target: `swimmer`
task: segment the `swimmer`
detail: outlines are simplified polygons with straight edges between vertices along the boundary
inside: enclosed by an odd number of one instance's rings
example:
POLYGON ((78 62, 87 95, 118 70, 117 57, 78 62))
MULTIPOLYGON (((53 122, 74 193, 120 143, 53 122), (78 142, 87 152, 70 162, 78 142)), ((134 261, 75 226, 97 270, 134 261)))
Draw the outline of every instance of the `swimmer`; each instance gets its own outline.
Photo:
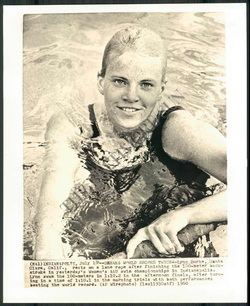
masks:
MULTIPOLYGON (((34 257, 38 260, 61 259, 67 258, 68 254, 62 246, 63 220, 65 220, 65 212, 62 208, 62 202, 68 207, 71 191, 85 185, 81 194, 82 202, 89 203, 86 193, 98 194, 98 186, 93 186, 93 176, 100 176, 99 184, 105 185, 104 176, 109 178, 102 195, 110 190, 117 191, 117 200, 136 182, 139 168, 150 161, 152 153, 152 143, 157 142, 162 154, 179 165, 191 165, 225 183, 227 165, 225 140, 222 134, 215 128, 194 118, 189 112, 178 106, 163 111, 162 95, 166 88, 167 65, 165 43, 159 35, 148 29, 133 26, 116 32, 106 46, 103 57, 101 70, 98 75, 97 87, 104 100, 102 105, 89 105, 89 120, 75 125, 64 112, 56 113, 48 122, 45 137, 47 145, 44 160, 44 172, 38 204, 36 220, 37 230, 36 244, 34 257)), ((190 224, 198 224, 227 221, 226 190, 217 194, 204 198, 189 205, 182 206, 161 215, 147 225, 139 229, 126 243, 127 258, 132 258, 136 248, 142 241, 150 240, 160 254, 175 254, 183 251, 183 247, 177 237, 178 232, 190 224)), ((92 204, 88 204, 81 212, 81 219, 86 211, 86 237, 81 236, 82 244, 87 245, 86 250, 94 254, 97 247, 92 247, 91 235, 95 233, 97 241, 108 228, 103 220, 98 224, 94 221, 89 222, 92 204)), ((114 210, 97 205, 94 211, 98 216, 98 210, 104 209, 106 214, 111 214, 114 210)), ((127 216, 129 207, 119 206, 122 214, 127 216)), ((101 254, 107 258, 110 254, 105 250, 101 254)), ((110 226, 107 233, 110 235, 110 226)))

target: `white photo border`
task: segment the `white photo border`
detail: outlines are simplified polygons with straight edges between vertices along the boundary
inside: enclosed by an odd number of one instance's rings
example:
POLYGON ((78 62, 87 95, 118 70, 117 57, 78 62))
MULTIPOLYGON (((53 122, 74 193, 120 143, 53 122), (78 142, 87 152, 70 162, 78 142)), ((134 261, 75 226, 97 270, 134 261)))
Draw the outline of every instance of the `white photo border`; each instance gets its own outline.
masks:
POLYGON ((246 26, 246 4, 239 3, 215 4, 199 4, 147 4, 125 5, 65 5, 7 6, 3 6, 4 72, 4 215, 3 219, 4 231, 3 297, 5 302, 12 303, 18 302, 23 303, 72 302, 76 303, 133 302, 161 303, 168 302, 246 302, 247 298, 246 288, 247 284, 247 177, 247 95, 246 26), (226 75, 227 117, 228 126, 227 133, 228 157, 228 214, 229 218, 228 223, 229 256, 225 261, 225 274, 223 278, 209 285, 202 284, 193 286, 164 288, 160 287, 149 288, 145 287, 125 288, 127 287, 83 288, 24 288, 23 249, 23 173, 22 169, 23 157, 23 133, 22 64, 23 14, 64 13, 127 12, 194 12, 224 12, 226 19, 226 75))

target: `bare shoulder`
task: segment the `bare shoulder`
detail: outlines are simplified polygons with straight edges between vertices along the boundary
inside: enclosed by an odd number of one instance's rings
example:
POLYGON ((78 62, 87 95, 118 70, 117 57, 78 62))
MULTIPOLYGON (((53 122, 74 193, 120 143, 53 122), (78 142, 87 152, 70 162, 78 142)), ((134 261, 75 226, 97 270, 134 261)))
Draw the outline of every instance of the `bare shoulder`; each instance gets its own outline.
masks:
POLYGON ((169 113, 168 117, 163 126, 162 135, 162 141, 164 150, 172 157, 177 159, 184 160, 188 159, 187 152, 183 141, 184 139, 186 144, 187 137, 190 138, 190 128, 193 129, 194 119, 192 115, 188 112, 184 110, 180 110, 169 113))
POLYGON ((58 184, 66 179, 66 177, 73 179, 73 175, 75 170, 78 166, 79 162, 77 155, 77 151, 72 144, 75 142, 80 143, 80 130, 75 126, 72 123, 63 112, 57 112, 52 115, 47 124, 47 128, 45 134, 45 143, 46 141, 45 151, 43 159, 43 168, 46 172, 48 180, 50 175, 53 175, 53 180, 58 184))
POLYGON ((65 140, 69 137, 74 135, 75 133, 79 133, 63 112, 55 112, 50 118, 47 124, 45 136, 45 140, 51 142, 56 142, 65 140))
POLYGON ((174 158, 182 160, 186 160, 196 162, 197 158, 202 154, 224 154, 225 150, 225 139, 223 135, 215 128, 209 124, 197 119, 190 113, 184 110, 177 110, 179 111, 172 112, 164 124, 163 129, 162 136, 163 134, 162 140, 164 149, 168 154, 174 158))
POLYGON ((44 156, 43 162, 44 168, 50 172, 53 171, 59 174, 63 171, 70 171, 75 168, 79 166, 80 161, 78 157, 78 151, 81 146, 83 141, 89 138, 92 134, 92 130, 90 124, 86 119, 84 122, 84 113, 80 120, 76 123, 68 113, 63 111, 60 111, 53 114, 48 121, 46 130, 45 135, 46 150, 44 156), (82 125, 78 125, 78 124, 82 122, 82 125))
POLYGON ((47 124, 45 135, 45 140, 49 142, 59 142, 66 141, 79 136, 82 134, 87 137, 91 132, 90 127, 91 126, 86 124, 86 122, 84 122, 84 131, 81 131, 80 127, 73 123, 62 110, 53 114, 50 118, 47 124))

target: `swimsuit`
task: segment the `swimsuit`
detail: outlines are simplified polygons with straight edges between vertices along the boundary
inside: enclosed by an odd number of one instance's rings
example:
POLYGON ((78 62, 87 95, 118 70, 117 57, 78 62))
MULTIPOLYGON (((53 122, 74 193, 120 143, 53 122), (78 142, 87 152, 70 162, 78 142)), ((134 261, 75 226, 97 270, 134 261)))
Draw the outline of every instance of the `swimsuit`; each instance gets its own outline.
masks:
POLYGON ((146 226, 162 214, 181 205, 189 204, 211 194, 211 190, 205 185, 209 176, 191 163, 173 160, 163 149, 161 143, 161 134, 163 125, 171 112, 183 109, 176 106, 158 114, 154 126, 153 132, 146 131, 140 139, 141 131, 133 131, 130 136, 133 146, 126 140, 127 134, 121 135, 113 139, 105 139, 101 132, 96 119, 93 106, 89 105, 89 114, 92 130, 92 137, 82 141, 78 154, 83 166, 90 172, 88 183, 82 182, 75 184, 67 200, 62 204, 65 208, 64 218, 65 224, 65 229, 62 235, 62 241, 69 244, 72 250, 70 255, 76 254, 87 259, 98 259, 107 258, 116 253, 125 250, 127 241, 136 233, 139 228, 146 226))

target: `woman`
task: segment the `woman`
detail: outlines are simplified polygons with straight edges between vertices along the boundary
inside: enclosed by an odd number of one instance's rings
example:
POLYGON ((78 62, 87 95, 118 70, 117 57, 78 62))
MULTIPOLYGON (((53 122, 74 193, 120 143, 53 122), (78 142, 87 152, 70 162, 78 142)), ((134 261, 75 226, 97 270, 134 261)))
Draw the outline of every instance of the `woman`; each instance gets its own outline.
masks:
MULTIPOLYGON (((178 233, 189 224, 195 224, 225 221, 227 217, 225 191, 206 198, 205 185, 209 174, 226 184, 226 150, 224 137, 214 128, 195 119, 181 107, 174 107, 167 110, 161 99, 166 86, 166 59, 164 41, 155 33, 145 28, 132 27, 116 32, 105 48, 101 71, 98 76, 98 90, 104 97, 104 105, 89 105, 88 120, 77 121, 65 111, 54 115, 49 121, 46 134, 47 148, 45 159, 45 171, 38 204, 37 223, 37 238, 35 255, 36 259, 58 259, 67 257, 72 250, 87 258, 106 258, 118 251, 126 248, 128 258, 132 257, 136 248, 142 241, 149 240, 160 254, 171 254, 180 253, 184 249, 177 237, 178 233), (143 174, 143 167, 151 163, 152 174, 161 162, 174 177, 173 188, 185 184, 189 189, 198 186, 197 190, 204 190, 202 197, 196 195, 200 192, 194 192, 196 202, 191 205, 188 199, 185 206, 175 202, 174 207, 165 207, 152 214, 155 218, 148 218, 148 225, 137 221, 147 219, 147 215, 154 211, 151 201, 124 204, 123 199, 129 195, 134 186, 143 174), (61 239, 69 246, 70 251, 63 249, 61 239), (149 202, 153 208, 148 211, 149 202)), ((167 193, 169 197, 172 188, 168 188, 167 193)))

